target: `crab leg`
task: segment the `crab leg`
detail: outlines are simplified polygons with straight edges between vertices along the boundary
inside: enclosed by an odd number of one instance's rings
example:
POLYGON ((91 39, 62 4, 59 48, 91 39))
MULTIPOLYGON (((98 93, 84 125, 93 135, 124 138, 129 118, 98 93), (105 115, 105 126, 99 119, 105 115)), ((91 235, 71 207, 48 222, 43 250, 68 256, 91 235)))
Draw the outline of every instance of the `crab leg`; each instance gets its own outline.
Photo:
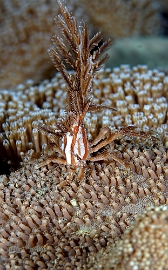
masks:
POLYGON ((127 164, 121 159, 114 154, 112 153, 103 153, 96 156, 92 157, 90 157, 87 159, 93 162, 103 160, 110 160, 112 159, 116 161, 122 165, 123 166, 129 169, 131 167, 127 164))
POLYGON ((61 158, 57 158, 54 156, 50 156, 49 158, 48 156, 46 160, 41 162, 35 166, 35 169, 38 169, 42 167, 50 164, 51 162, 56 163, 63 165, 67 165, 67 164, 66 160, 65 160, 61 158))
MULTIPOLYGON (((110 137, 104 140, 97 145, 95 147, 91 148, 90 153, 96 152, 100 149, 109 144, 113 141, 118 138, 122 135, 123 135, 122 132, 118 131, 117 132, 111 135, 110 136, 110 137)), ((98 137, 99 141, 98 139, 99 142, 102 138, 103 140, 103 133, 101 133, 101 130, 98 136, 99 138, 98 137)), ((95 141, 96 141, 95 139, 94 143, 95 145, 95 141)), ((93 146, 93 143, 92 144, 93 146)))
POLYGON ((103 127, 105 128, 101 128, 99 133, 97 137, 92 141, 94 142, 91 142, 90 146, 92 147, 94 145, 98 144, 105 136, 109 136, 111 132, 110 133, 110 128, 108 127, 103 127))

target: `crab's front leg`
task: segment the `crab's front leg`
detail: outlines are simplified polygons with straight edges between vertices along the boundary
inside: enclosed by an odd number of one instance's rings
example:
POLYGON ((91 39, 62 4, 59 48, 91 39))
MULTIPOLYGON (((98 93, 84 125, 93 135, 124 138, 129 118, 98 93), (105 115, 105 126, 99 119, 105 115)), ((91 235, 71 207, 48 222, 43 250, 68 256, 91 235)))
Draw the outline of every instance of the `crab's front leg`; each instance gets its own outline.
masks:
POLYGON ((130 166, 129 165, 125 163, 125 161, 116 156, 116 154, 112 152, 112 151, 114 147, 114 140, 124 135, 137 136, 146 136, 143 134, 141 134, 135 131, 134 132, 135 127, 131 126, 130 127, 122 128, 119 130, 112 134, 111 133, 110 129, 107 127, 101 129, 98 135, 95 139, 91 144, 90 154, 93 153, 97 152, 99 150, 109 144, 111 148, 110 151, 95 155, 96 156, 92 156, 88 157, 88 160, 95 162, 96 161, 104 160, 108 160, 112 159, 116 161, 126 168, 130 168, 130 166))
POLYGON ((125 135, 132 136, 138 136, 146 138, 148 136, 143 132, 139 132, 135 131, 135 128, 137 127, 131 126, 127 126, 129 127, 125 127, 118 130, 114 133, 111 134, 111 132, 109 128, 107 127, 101 129, 98 135, 95 139, 91 144, 92 149, 91 147, 90 153, 92 153, 96 152, 100 149, 109 144, 118 138, 122 136, 127 136, 125 135), (103 139, 106 135, 107 138, 103 140, 103 139), (101 142, 99 141, 104 140, 101 142), (94 146, 95 145, 97 146, 94 146), (93 146, 95 147, 92 147, 93 146))
POLYGON ((54 155, 53 156, 49 156, 45 158, 47 159, 41 162, 35 166, 35 169, 38 169, 44 166, 48 165, 52 162, 53 163, 57 163, 61 165, 67 165, 67 161, 61 158, 59 158, 54 155))
MULTIPOLYGON (((107 142, 106 144, 106 140, 102 141, 104 142, 98 143, 105 138, 110 136, 111 132, 109 127, 103 127, 105 128, 101 128, 99 133, 98 135, 90 144, 91 150, 90 148, 90 153, 97 152, 99 149, 108 144, 107 142), (105 145, 104 143, 105 141, 105 145)), ((108 141, 108 138, 107 139, 108 141)))
MULTIPOLYGON (((110 152, 106 152, 99 154, 98 154, 95 156, 90 156, 88 159, 88 160, 93 162, 97 161, 106 160, 114 160, 120 164, 124 167, 127 167, 125 168, 130 169, 130 166, 129 165, 125 163, 125 161, 121 159, 114 153, 112 153, 112 151, 114 147, 114 143, 112 141, 110 144, 110 152)), ((99 147, 99 143, 97 146, 99 147)))
POLYGON ((91 153, 97 152, 100 149, 114 141, 116 139, 123 135, 125 135, 125 129, 124 132, 121 130, 116 131, 115 133, 111 134, 110 128, 106 127, 105 127, 101 129, 98 135, 95 139, 91 144, 92 149, 91 147, 90 152, 91 153), (108 137, 106 138, 104 140, 104 137, 108 137), (104 141, 101 141, 102 140, 104 141), (94 146, 95 145, 97 146, 94 146), (92 147, 93 146, 95 147, 92 147))
POLYGON ((76 180, 79 181, 84 177, 84 175, 85 167, 77 167, 75 168, 69 168, 68 170, 68 174, 66 178, 66 181, 70 182, 71 181, 72 181, 74 176, 77 170, 76 180))
POLYGON ((125 161, 121 159, 115 154, 110 152, 111 153, 105 153, 99 154, 93 157, 89 157, 88 160, 93 162, 97 161, 106 160, 114 160, 120 164, 124 167, 128 168, 129 169, 130 169, 130 165, 125 162, 125 161))

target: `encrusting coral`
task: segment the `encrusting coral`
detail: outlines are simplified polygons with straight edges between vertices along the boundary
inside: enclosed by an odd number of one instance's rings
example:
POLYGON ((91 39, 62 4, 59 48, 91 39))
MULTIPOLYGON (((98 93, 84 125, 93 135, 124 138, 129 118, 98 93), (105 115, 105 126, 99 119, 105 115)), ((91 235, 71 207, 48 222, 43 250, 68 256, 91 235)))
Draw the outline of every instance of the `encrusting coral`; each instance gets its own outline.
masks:
MULTIPOLYGON (((89 140, 94 139, 97 135, 101 127, 109 126, 112 131, 122 126, 134 125, 141 128, 141 130, 152 133, 152 136, 162 140, 165 147, 168 148, 168 126, 167 101, 168 77, 164 73, 157 70, 148 70, 146 66, 136 66, 131 70, 129 66, 124 65, 119 68, 115 68, 112 73, 110 69, 100 70, 94 81, 93 88, 91 92, 92 100, 95 104, 103 104, 108 106, 115 107, 117 111, 111 111, 105 110, 104 112, 92 113, 87 113, 84 121, 87 131, 89 140)), ((20 161, 28 150, 33 149, 35 155, 40 155, 41 151, 47 153, 45 149, 45 145, 48 141, 47 136, 39 133, 38 128, 37 121, 41 120, 41 122, 47 125, 54 125, 57 119, 63 116, 66 103, 67 95, 65 89, 65 84, 59 73, 51 81, 45 80, 39 86, 33 85, 33 81, 29 80, 24 84, 18 84, 16 91, 0 90, 0 125, 1 129, 0 138, 0 148, 1 162, 6 166, 7 162, 11 164, 20 161)))
POLYGON ((167 204, 167 182, 168 178, 167 151, 167 134, 168 130, 167 121, 167 98, 168 78, 162 73, 156 70, 148 70, 146 66, 138 66, 131 69, 125 65, 113 70, 106 69, 99 72, 94 81, 92 93, 94 103, 116 107, 118 111, 87 113, 85 120, 85 124, 88 134, 88 140, 96 137, 101 127, 109 125, 112 131, 121 126, 134 124, 143 130, 151 133, 151 139, 143 139, 124 137, 116 141, 114 150, 118 156, 130 164, 132 169, 128 170, 114 161, 97 163, 89 163, 84 177, 79 183, 74 179, 70 185, 64 185, 67 174, 67 168, 56 164, 55 168, 51 167, 35 170, 35 165, 40 161, 35 159, 42 154, 49 154, 46 146, 48 139, 46 135, 38 131, 37 123, 40 119, 47 125, 53 125, 57 118, 63 115, 66 102, 66 96, 65 85, 59 73, 50 81, 46 80, 36 87, 31 80, 17 86, 17 92, 11 91, 0 91, 1 103, 1 152, 4 166, 7 162, 14 163, 17 159, 22 161, 21 168, 9 175, 2 175, 0 179, 1 187, 0 197, 1 203, 0 213, 1 217, 0 241, 1 245, 1 269, 8 269, 34 269, 35 267, 53 269, 71 269, 75 267, 79 269, 87 269, 87 254, 93 254, 108 244, 112 243, 123 234, 125 230, 136 217, 137 213, 143 212, 146 207, 167 204))
POLYGON ((96 261, 92 254, 88 261, 88 266, 90 262, 90 264, 94 265, 92 269, 98 270, 102 269, 111 270, 109 269, 132 270, 137 270, 135 269, 144 270, 159 270, 166 270, 168 265, 168 208, 167 204, 162 206, 151 207, 136 217, 136 219, 125 232, 121 240, 116 241, 115 243, 110 245, 96 254, 96 261))
POLYGON ((167 190, 168 170, 166 153, 163 146, 156 146, 151 149, 147 146, 143 145, 143 149, 139 148, 140 142, 134 142, 128 143, 126 140, 118 142, 116 150, 120 149, 120 153, 131 165, 132 169, 128 170, 118 165, 115 161, 98 163, 89 163, 84 178, 79 182, 74 178, 68 185, 64 185, 67 175, 67 169, 61 165, 48 169, 44 167, 39 170, 35 170, 34 165, 35 161, 29 161, 28 155, 22 164, 22 168, 12 173, 8 176, 3 174, 0 179, 0 220, 1 224, 0 231, 0 248, 2 269, 36 269, 89 269, 87 266, 87 256, 99 251, 108 244, 112 243, 123 234, 125 230, 131 223, 135 219, 137 214, 143 212, 147 206, 155 206, 167 203, 167 190))
MULTIPOLYGON (((66 86, 59 73, 50 81, 46 80, 36 87, 31 80, 17 86, 17 92, 4 90, 0 91, 0 119, 1 127, 0 140, 1 160, 5 166, 8 162, 12 166, 21 161, 20 168, 0 177, 0 270, 11 269, 88 269, 97 264, 89 259, 102 249, 115 243, 118 247, 132 243, 131 233, 137 235, 133 223, 143 225, 145 229, 148 215, 153 219, 152 224, 157 223, 153 212, 157 212, 158 206, 167 204, 168 158, 167 148, 168 144, 168 129, 167 100, 168 78, 162 73, 156 70, 148 70, 146 66, 138 66, 131 69, 125 65, 112 71, 108 69, 101 70, 94 79, 94 84, 91 92, 93 104, 117 108, 118 111, 88 112, 84 120, 88 135, 88 141, 93 140, 98 134, 101 127, 109 126, 114 134, 118 128, 135 124, 139 130, 146 132, 149 136, 142 138, 125 136, 118 138, 115 142, 113 151, 120 159, 124 160, 129 167, 123 166, 116 160, 104 160, 97 162, 88 161, 82 178, 78 181, 78 167, 72 180, 67 183, 68 167, 57 163, 38 168, 39 161, 43 160, 43 155, 52 153, 54 149, 49 145, 50 135, 39 131, 39 122, 44 123, 46 128, 54 125, 59 117, 63 118, 67 96, 65 90, 66 86), (143 214, 148 205, 155 208, 149 214, 143 214), (142 218, 136 218, 140 212, 144 217, 144 224, 142 218), (130 231, 124 230, 130 226, 130 231), (123 240, 117 240, 123 235, 123 240)), ((129 255, 125 254, 125 262, 121 253, 112 258, 117 265, 124 265, 130 260, 137 265, 138 259, 134 253, 129 255)), ((149 235, 153 257, 152 242, 158 244, 151 228, 149 235)), ((165 219, 168 217, 158 215, 158 219, 166 231, 165 219)), ((104 151, 111 152, 107 144, 103 150, 99 149, 100 155, 104 151)), ((143 248, 148 251, 145 241, 143 248)), ((167 261, 162 260, 164 268, 167 261)), ((138 237, 138 245, 142 245, 138 237)), ((70 72, 72 79, 74 73, 70 72)), ((165 250, 165 245, 161 252, 165 250)))

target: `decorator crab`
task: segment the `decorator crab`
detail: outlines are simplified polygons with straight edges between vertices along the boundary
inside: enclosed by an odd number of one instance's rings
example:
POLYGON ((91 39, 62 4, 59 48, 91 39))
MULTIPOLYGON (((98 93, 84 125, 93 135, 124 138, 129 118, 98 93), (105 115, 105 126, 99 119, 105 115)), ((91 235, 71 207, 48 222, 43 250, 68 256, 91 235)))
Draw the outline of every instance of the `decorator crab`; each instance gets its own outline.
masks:
POLYGON ((38 129, 48 135, 53 143, 56 154, 50 156, 46 156, 44 161, 35 166, 38 168, 53 163, 68 165, 70 169, 69 179, 72 177, 77 167, 79 170, 78 179, 82 175, 87 161, 96 161, 112 159, 127 167, 128 165, 122 160, 112 151, 114 142, 114 140, 124 135, 135 136, 145 136, 145 134, 135 131, 135 127, 131 126, 125 127, 118 130, 114 133, 111 133, 109 126, 101 129, 97 137, 90 143, 87 138, 87 133, 83 123, 86 112, 95 111, 102 109, 107 109, 114 110, 116 109, 106 106, 93 104, 89 98, 88 95, 92 87, 93 79, 108 57, 107 51, 111 45, 111 38, 104 42, 102 40, 100 31, 90 41, 89 39, 87 25, 84 23, 78 27, 74 17, 69 12, 65 6, 59 1, 61 14, 57 16, 56 23, 61 31, 62 37, 54 36, 52 40, 54 45, 49 51, 49 53, 58 71, 61 73, 66 84, 68 99, 68 109, 65 118, 58 121, 54 126, 50 127, 38 123, 38 129), (75 75, 70 75, 66 69, 65 64, 70 65, 71 69, 74 70, 75 75), (107 145, 110 145, 111 150, 100 153, 98 151, 107 145), (58 137, 62 137, 62 143, 60 147, 58 141, 58 137), (69 44, 68 47, 64 44, 69 44))

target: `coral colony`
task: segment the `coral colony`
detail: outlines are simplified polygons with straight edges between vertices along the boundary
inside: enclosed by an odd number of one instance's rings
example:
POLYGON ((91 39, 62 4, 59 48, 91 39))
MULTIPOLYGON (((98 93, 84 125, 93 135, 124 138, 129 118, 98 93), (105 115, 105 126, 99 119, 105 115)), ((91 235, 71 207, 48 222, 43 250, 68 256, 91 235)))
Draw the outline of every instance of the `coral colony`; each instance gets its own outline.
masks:
POLYGON ((121 269, 125 270, 146 269, 167 269, 168 261, 167 251, 168 247, 168 196, 168 157, 166 147, 168 148, 167 101, 168 78, 164 73, 157 70, 148 70, 147 66, 139 65, 130 69, 129 65, 123 65, 119 68, 101 70, 96 74, 108 56, 106 52, 111 44, 111 39, 103 43, 99 32, 89 42, 86 24, 77 27, 75 19, 69 13, 63 2, 59 2, 61 13, 56 19, 63 37, 53 37, 54 46, 49 52, 56 66, 59 71, 51 81, 45 80, 38 86, 31 80, 17 86, 17 91, 0 90, 1 122, 2 129, 0 133, 0 156, 11 162, 17 160, 22 162, 19 169, 6 174, 0 175, 0 270, 35 270, 54 269, 65 270, 121 269), (60 109, 65 109, 68 96, 68 106, 65 116, 60 109), (74 71, 65 70, 67 63, 74 71), (58 116, 62 116, 62 120, 57 120, 58 116), (43 152, 44 156, 38 158, 43 152), (92 101, 89 94, 93 97, 92 101), (151 131, 153 127, 155 132, 151 131))
POLYGON ((133 126, 129 126, 118 129, 115 133, 111 133, 109 126, 101 129, 97 137, 92 142, 88 142, 87 133, 83 123, 84 118, 87 112, 96 111, 103 109, 116 110, 106 106, 93 104, 89 96, 95 75, 100 69, 108 57, 107 51, 111 45, 111 38, 104 42, 102 40, 101 34, 99 31, 90 41, 89 38, 87 25, 84 23, 78 27, 74 17, 69 12, 65 6, 59 1, 61 15, 57 16, 56 21, 57 25, 61 32, 62 37, 54 36, 52 40, 54 45, 49 51, 49 53, 57 69, 62 75, 65 82, 68 96, 68 109, 65 118, 60 120, 53 127, 48 127, 39 123, 38 128, 43 132, 49 135, 54 148, 57 153, 51 156, 46 156, 44 161, 35 166, 37 169, 48 164, 53 163, 68 165, 70 174, 68 175, 70 180, 73 176, 76 168, 79 168, 78 180, 82 177, 87 160, 93 162, 103 160, 114 159, 122 165, 129 168, 127 164, 113 153, 114 140, 124 135, 146 137, 145 132, 137 132, 133 126), (66 68, 65 64, 70 65, 71 69, 74 71, 75 75, 69 74, 66 68), (108 145, 110 146, 110 151, 103 151, 103 153, 98 153, 98 151, 108 145), (62 141, 61 146, 58 145, 58 137, 62 137, 62 141), (69 43, 69 47, 65 45, 69 43))

